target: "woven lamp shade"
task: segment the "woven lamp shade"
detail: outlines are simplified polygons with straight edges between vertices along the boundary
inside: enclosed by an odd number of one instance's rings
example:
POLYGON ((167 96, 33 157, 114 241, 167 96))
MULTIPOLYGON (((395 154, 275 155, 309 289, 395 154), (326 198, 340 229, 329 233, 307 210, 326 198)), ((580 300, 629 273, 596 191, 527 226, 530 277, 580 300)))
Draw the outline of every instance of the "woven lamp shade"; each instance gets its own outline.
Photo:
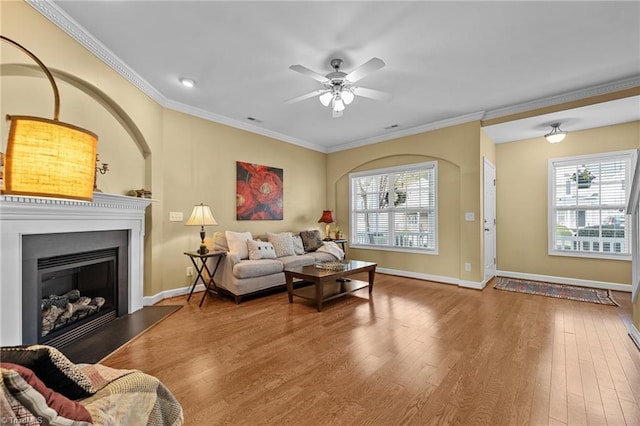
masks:
POLYGON ((42 118, 23 116, 9 116, 11 123, 5 161, 2 194, 50 197, 91 201, 93 197, 97 143, 97 136, 91 132, 72 125, 42 118))

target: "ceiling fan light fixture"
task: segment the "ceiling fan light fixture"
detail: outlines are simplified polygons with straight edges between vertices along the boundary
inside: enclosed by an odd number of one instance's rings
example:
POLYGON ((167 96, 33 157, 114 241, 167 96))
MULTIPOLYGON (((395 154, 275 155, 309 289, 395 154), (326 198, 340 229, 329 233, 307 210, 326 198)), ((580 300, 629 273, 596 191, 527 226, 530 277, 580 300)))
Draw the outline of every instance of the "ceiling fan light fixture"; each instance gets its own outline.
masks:
POLYGON ((553 123, 552 125, 551 123, 552 131, 544 135, 545 139, 550 143, 558 143, 565 139, 566 136, 568 132, 564 131, 560 129, 560 123, 553 123))
POLYGON ((329 106, 332 100, 333 96, 334 95, 330 92, 327 92, 319 96, 319 99, 323 106, 329 106))
POLYGON ((341 98, 338 96, 337 95, 334 99, 333 104, 333 110, 337 112, 341 112, 344 111, 345 107, 345 105, 341 98))
POLYGON ((342 90, 341 94, 341 98, 343 101, 345 105, 349 105, 353 100, 354 99, 354 95, 351 91, 347 90, 342 90))

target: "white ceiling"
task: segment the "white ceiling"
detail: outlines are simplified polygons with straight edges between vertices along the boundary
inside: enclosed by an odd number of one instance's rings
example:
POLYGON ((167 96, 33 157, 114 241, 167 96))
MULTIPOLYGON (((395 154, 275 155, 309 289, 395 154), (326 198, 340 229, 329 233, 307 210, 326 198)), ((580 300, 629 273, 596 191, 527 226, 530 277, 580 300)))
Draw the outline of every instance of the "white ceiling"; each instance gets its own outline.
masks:
MULTIPOLYGON (((493 118, 640 85, 640 2, 452 1, 345 1, 154 1, 62 0, 44 2, 28 0, 29 3, 161 104, 177 110, 325 152, 331 152, 468 121, 493 118), (362 79, 358 85, 391 93, 395 97, 389 103, 357 97, 340 118, 331 118, 331 111, 314 98, 289 105, 286 100, 320 88, 320 83, 288 68, 297 63, 324 75, 332 71, 329 62, 332 58, 344 59, 343 71, 349 72, 374 56, 386 61, 386 66, 362 79), (179 76, 196 79, 196 86, 189 90, 178 83, 179 76)), ((487 127, 486 131, 497 143, 539 136, 547 132, 551 122, 561 121, 563 130, 572 131, 640 119, 640 102, 637 98, 487 127)))

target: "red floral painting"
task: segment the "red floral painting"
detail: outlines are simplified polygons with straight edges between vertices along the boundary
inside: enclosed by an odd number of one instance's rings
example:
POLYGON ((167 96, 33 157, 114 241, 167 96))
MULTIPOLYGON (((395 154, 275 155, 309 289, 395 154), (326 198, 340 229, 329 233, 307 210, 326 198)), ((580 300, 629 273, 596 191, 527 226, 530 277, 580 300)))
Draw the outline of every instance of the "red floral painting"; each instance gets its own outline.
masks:
POLYGON ((236 220, 283 220, 283 169, 242 162, 237 162, 236 220))

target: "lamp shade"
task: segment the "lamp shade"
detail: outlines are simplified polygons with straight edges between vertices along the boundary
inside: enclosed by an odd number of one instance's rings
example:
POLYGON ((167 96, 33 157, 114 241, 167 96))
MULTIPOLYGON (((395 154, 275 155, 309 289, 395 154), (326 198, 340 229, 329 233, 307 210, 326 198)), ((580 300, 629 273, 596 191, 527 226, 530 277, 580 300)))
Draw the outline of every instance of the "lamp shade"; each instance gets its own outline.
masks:
POLYGON ((189 218, 186 223, 186 225, 201 226, 218 225, 212 214, 210 207, 201 203, 200 205, 195 205, 191 214, 189 218))
POLYGON ((327 224, 334 223, 335 221, 335 217, 332 211, 328 210, 324 210, 321 217, 318 221, 318 223, 323 223, 327 224))
POLYGON ((548 133, 544 135, 545 139, 550 143, 558 143, 565 139, 567 132, 560 129, 560 123, 555 123, 551 125, 552 129, 551 132, 548 133))
POLYGON ((98 137, 93 133, 75 126, 57 121, 37 117, 21 116, 9 116, 10 126, 5 163, 2 194, 50 197, 91 201, 93 197, 93 191, 95 175, 95 162, 98 137))

